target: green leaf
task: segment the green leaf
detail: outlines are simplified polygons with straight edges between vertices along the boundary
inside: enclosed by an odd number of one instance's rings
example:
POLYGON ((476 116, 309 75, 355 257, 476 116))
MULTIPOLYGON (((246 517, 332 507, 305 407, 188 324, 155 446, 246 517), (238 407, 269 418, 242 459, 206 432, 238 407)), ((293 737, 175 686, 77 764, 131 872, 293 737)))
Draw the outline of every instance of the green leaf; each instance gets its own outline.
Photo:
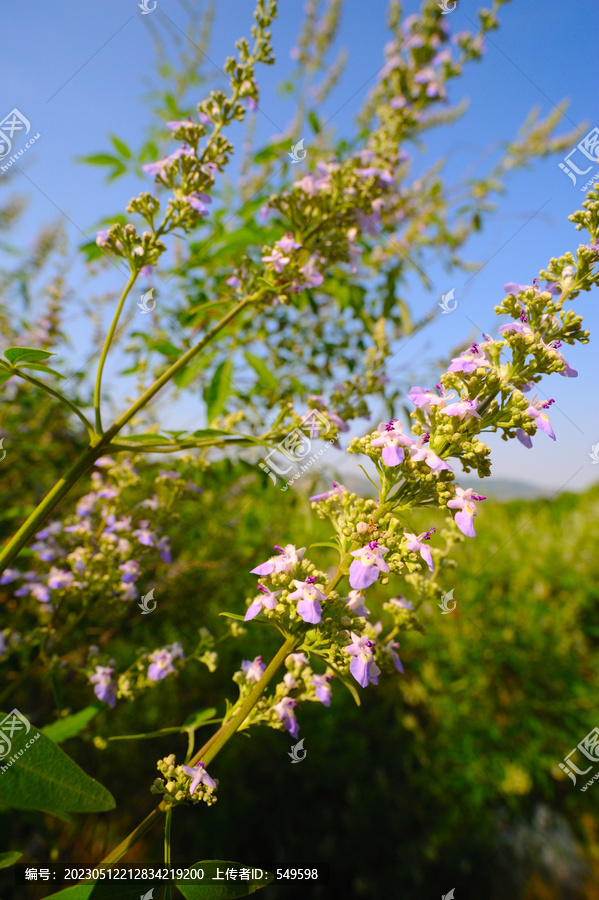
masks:
POLYGON ((119 158, 106 154, 96 154, 88 156, 74 158, 76 162, 97 165, 108 165, 117 167, 122 166, 122 164, 119 158))
POLYGON ((215 371, 212 381, 208 387, 204 390, 204 399, 207 405, 207 418, 209 423, 218 417, 224 409, 228 397, 230 393, 233 368, 233 364, 231 359, 227 359, 219 365, 215 371))
POLYGON ((46 351, 34 348, 20 347, 10 347, 3 354, 13 365, 25 361, 37 362, 48 358, 56 354, 46 351))
POLYGON ((320 132, 321 128, 319 120, 315 112, 310 110, 307 117, 310 124, 315 134, 317 134, 320 132))
MULTIPOLYGON (((260 882, 250 879, 246 881, 233 880, 217 881, 213 884, 194 884, 183 881, 175 881, 176 886, 187 900, 227 900, 248 895, 255 892, 273 881, 275 876, 270 873, 265 873, 269 878, 260 882)), ((216 876, 218 867, 222 878, 227 868, 233 868, 238 870, 242 868, 251 868, 240 863, 220 860, 211 860, 196 863, 187 867, 189 869, 203 869, 205 877, 216 876)))
POLYGON ((217 712, 216 708, 207 708, 190 715, 181 726, 180 731, 194 730, 200 726, 205 722, 213 718, 217 712))
POLYGON ((77 736, 97 714, 100 711, 98 706, 91 705, 78 712, 60 719, 43 728, 42 733, 56 743, 59 744, 68 739, 77 736))
POLYGON ((245 358, 255 371, 258 374, 260 382, 266 387, 276 389, 278 386, 278 380, 269 368, 265 360, 250 353, 245 353, 245 358))
MULTIPOLYGON (((0 803, 13 808, 38 810, 50 813, 73 812, 98 812, 116 808, 116 803, 111 794, 98 782, 89 776, 49 738, 31 726, 29 731, 15 732, 7 759, 13 760, 8 771, 2 772, 0 779, 0 803)), ((8 763, 6 757, 2 764, 8 763)))
POLYGON ((147 443, 166 444, 170 443, 169 439, 154 433, 147 433, 149 434, 131 435, 123 436, 122 440, 125 441, 140 443, 147 443))
POLYGON ((56 376, 61 379, 65 377, 65 376, 53 369, 45 365, 41 365, 36 363, 19 363, 17 367, 24 369, 31 369, 43 372, 48 372, 56 376))
POLYGON ((13 865, 21 858, 22 854, 18 851, 6 852, 0 853, 0 869, 6 868, 13 865))
POLYGON ((114 135, 110 135, 110 139, 113 144, 115 148, 121 155, 127 159, 131 159, 131 152, 128 146, 122 141, 114 135))
POLYGON ((245 621, 244 616, 227 612, 221 612, 220 611, 219 616, 225 617, 239 621, 245 621))
POLYGON ((12 373, 5 371, 7 370, 0 369, 0 386, 1 386, 5 383, 12 377, 12 373))

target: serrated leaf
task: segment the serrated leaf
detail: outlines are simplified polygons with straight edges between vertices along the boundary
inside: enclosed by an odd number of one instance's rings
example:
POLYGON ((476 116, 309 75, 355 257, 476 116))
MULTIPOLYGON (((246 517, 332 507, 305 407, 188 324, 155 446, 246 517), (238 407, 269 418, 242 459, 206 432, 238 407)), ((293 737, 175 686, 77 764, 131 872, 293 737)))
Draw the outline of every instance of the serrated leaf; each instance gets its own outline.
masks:
POLYGON ((115 808, 116 804, 111 794, 98 782, 89 776, 49 738, 35 728, 31 726, 29 731, 19 731, 12 738, 12 745, 7 756, 3 761, 4 767, 11 760, 10 768, 2 773, 0 779, 0 803, 13 808, 38 810, 50 813, 57 812, 100 812, 115 808))
MULTIPOLYGON (((246 881, 224 881, 211 884, 194 884, 183 881, 175 881, 176 886, 187 900, 227 900, 248 895, 255 892, 273 881, 275 876, 271 873, 265 873, 269 879, 261 882, 250 879, 246 881)), ((211 860, 196 863, 187 867, 189 869, 203 869, 205 877, 214 877, 219 869, 222 879, 227 868, 239 869, 252 867, 235 862, 220 860, 211 860)))
POLYGON ((58 744, 79 734, 96 715, 99 711, 99 707, 91 705, 78 712, 60 719, 43 728, 42 733, 58 744))
POLYGON ((57 354, 35 348, 21 347, 9 347, 4 353, 5 358, 9 360, 14 365, 20 362, 28 361, 35 362, 46 359, 57 354))
POLYGON ((233 364, 230 358, 220 363, 215 372, 213 378, 209 386, 204 390, 204 399, 207 405, 207 419, 209 423, 219 416, 223 411, 231 389, 231 381, 233 370, 233 364))
POLYGON ((65 377, 65 376, 53 369, 45 365, 34 363, 29 363, 18 363, 18 367, 24 369, 32 369, 38 371, 44 372, 48 372, 52 374, 61 379, 65 377))
POLYGON ((7 852, 0 853, 0 869, 6 868, 13 865, 21 858, 22 854, 18 851, 11 851, 7 852))

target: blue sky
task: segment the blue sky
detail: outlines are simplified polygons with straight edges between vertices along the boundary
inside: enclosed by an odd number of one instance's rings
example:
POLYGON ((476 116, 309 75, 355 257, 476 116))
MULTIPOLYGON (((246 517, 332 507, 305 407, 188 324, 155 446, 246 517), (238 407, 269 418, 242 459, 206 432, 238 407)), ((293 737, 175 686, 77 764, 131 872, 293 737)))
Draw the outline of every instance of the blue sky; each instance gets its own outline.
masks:
MULTIPOLYGON (((72 241, 78 244, 99 218, 121 210, 142 185, 132 177, 104 185, 102 169, 75 164, 74 157, 106 150, 110 131, 135 147, 141 142, 150 113, 141 101, 145 80, 153 75, 154 51, 147 25, 150 18, 157 29, 166 27, 166 17, 184 28, 185 16, 176 0, 159 0, 156 12, 144 17, 134 0, 104 0, 100 3, 38 2, 11 5, 3 17, 4 78, 0 90, 0 119, 16 107, 26 115, 41 139, 19 160, 19 171, 9 182, 0 176, 0 201, 11 188, 30 195, 30 206, 18 235, 23 242, 31 242, 40 223, 63 218, 72 241)), ((429 133, 427 161, 442 155, 449 156, 448 174, 457 177, 478 162, 487 147, 513 137, 534 105, 545 115, 567 97, 571 102, 560 130, 564 132, 581 123, 599 124, 599 108, 593 78, 596 44, 588 7, 582 3, 565 6, 555 0, 516 0, 500 11, 501 29, 491 34, 483 62, 469 66, 464 77, 451 83, 450 100, 469 99, 468 112, 457 124, 429 133)), ((420 359, 440 356, 475 335, 475 326, 490 331, 497 326, 492 307, 503 298, 502 284, 507 281, 529 282, 550 257, 577 247, 579 236, 567 219, 584 197, 551 158, 514 175, 483 233, 469 246, 469 256, 484 266, 478 274, 447 275, 439 268, 431 271, 435 289, 427 295, 416 282, 410 299, 414 310, 428 310, 452 287, 459 305, 451 315, 441 315, 419 335, 397 347, 390 371, 409 372, 419 384, 420 359)), ((581 488, 599 477, 588 455, 592 444, 599 442, 599 424, 596 399, 597 355, 592 345, 567 350, 566 358, 580 372, 577 380, 554 376, 542 390, 557 401, 551 414, 558 441, 539 433, 529 451, 516 442, 489 441, 497 447, 493 475, 557 489, 581 488)), ((341 134, 351 134, 354 117, 383 61, 382 50, 387 38, 384 1, 347 0, 337 45, 349 50, 347 70, 321 113, 332 120, 341 134)), ((256 125, 258 143, 284 130, 295 111, 275 90, 294 65, 290 55, 303 15, 301 3, 282 0, 273 32, 277 66, 258 70, 262 102, 256 125)), ((253 0, 219 0, 209 58, 219 66, 232 51, 235 38, 249 33, 253 0)), ((599 331, 598 292, 577 298, 575 305, 593 335, 599 331)), ((478 3, 458 0, 458 8, 446 18, 454 31, 472 28, 478 3)), ((118 287, 119 272, 107 274, 110 287, 118 287)), ((80 319, 72 324, 74 340, 85 325, 80 319)), ((404 13, 415 11, 416 4, 408 3, 404 13)))

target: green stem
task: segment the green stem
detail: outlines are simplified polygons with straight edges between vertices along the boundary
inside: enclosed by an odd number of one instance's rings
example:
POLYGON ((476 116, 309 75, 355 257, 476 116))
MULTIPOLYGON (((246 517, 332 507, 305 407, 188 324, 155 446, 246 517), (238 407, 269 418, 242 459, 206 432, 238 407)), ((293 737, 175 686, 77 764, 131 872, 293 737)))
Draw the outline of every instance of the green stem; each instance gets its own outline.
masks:
POLYGON ((88 470, 92 467, 97 458, 103 454, 102 446, 100 442, 97 446, 89 446, 81 455, 65 474, 53 487, 6 545, 0 550, 0 574, 13 561, 21 550, 39 529, 62 499, 88 470))
POLYGON ((155 822, 160 818, 161 814, 167 811, 167 804, 163 802, 151 813, 107 856, 98 864, 98 867, 107 867, 120 860, 137 841, 146 834, 155 822))
POLYGON ((101 402, 101 387, 103 371, 106 359, 115 334, 119 319, 126 299, 137 277, 137 271, 132 271, 128 281, 122 293, 110 327, 103 346, 98 366, 94 392, 94 402, 96 429, 99 434, 102 434, 101 412, 100 408, 101 402))
POLYGON ((164 864, 167 869, 171 869, 171 835, 172 813, 172 808, 170 808, 166 811, 165 826, 164 851, 164 864))
POLYGON ((89 446, 67 472, 54 486, 17 532, 0 552, 0 574, 16 557, 20 551, 46 520, 62 499, 105 451, 111 440, 161 389, 172 378, 182 369, 225 327, 236 317, 238 313, 259 296, 255 294, 243 300, 208 332, 201 341, 189 350, 157 379, 126 412, 121 415, 105 434, 94 436, 89 446))
POLYGON ((231 719, 219 729, 193 757, 190 763, 191 767, 201 761, 206 764, 214 758, 243 723, 259 699, 267 685, 272 679, 285 659, 295 648, 299 642, 298 637, 288 637, 268 666, 244 702, 231 719))
POLYGON ((107 441, 113 438, 151 399, 209 343, 224 328, 247 306, 256 299, 257 294, 243 299, 206 334, 202 339, 174 363, 136 400, 128 410, 119 417, 105 434, 107 441))
POLYGON ((47 393, 51 395, 63 403, 73 412, 78 416, 85 426, 90 438, 94 436, 95 432, 93 427, 86 417, 70 400, 60 393, 43 382, 27 374, 17 367, 12 373, 17 375, 33 385, 42 389, 47 393))

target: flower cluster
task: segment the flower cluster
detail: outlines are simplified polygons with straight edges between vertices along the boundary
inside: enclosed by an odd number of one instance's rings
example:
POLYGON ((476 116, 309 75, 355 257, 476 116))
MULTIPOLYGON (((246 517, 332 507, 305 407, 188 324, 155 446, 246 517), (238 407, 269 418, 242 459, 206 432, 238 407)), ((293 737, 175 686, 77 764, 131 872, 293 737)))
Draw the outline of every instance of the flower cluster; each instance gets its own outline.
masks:
POLYGON ((176 759, 173 753, 157 762, 157 767, 163 777, 155 780, 150 789, 153 794, 161 795, 163 800, 171 807, 182 805, 193 805, 203 802, 209 807, 218 801, 215 793, 219 784, 207 772, 204 763, 200 761, 196 766, 176 765, 176 759))

